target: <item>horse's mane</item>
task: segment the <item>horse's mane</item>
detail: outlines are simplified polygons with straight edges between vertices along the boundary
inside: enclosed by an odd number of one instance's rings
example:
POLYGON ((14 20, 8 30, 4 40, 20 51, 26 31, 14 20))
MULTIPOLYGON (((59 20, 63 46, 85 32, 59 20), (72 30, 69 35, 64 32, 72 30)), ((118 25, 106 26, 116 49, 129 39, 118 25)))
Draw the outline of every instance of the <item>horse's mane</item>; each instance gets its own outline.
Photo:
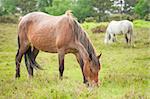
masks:
POLYGON ((71 20, 73 20, 71 22, 73 31, 76 37, 81 43, 85 48, 88 54, 90 59, 92 60, 96 67, 94 67, 97 71, 99 67, 97 66, 99 66, 99 62, 97 58, 95 50, 91 42, 86 33, 81 27, 79 23, 77 21, 73 16, 71 12, 67 12, 67 15, 70 16, 71 16, 71 20))

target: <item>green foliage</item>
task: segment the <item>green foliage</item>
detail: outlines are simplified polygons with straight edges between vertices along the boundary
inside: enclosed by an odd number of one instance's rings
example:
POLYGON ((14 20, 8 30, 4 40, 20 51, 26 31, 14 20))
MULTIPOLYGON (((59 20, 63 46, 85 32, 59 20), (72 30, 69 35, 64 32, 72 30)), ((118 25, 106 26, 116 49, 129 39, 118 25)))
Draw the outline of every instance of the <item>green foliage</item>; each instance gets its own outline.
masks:
POLYGON ((78 1, 70 0, 55 0, 54 2, 53 0, 52 6, 45 7, 45 11, 50 14, 53 15, 61 15, 65 13, 65 11, 69 10, 73 10, 72 11, 74 15, 74 16, 78 18, 78 20, 83 21, 84 21, 85 18, 91 16, 92 16, 93 8, 92 10, 91 1, 89 0, 76 0, 78 1))
POLYGON ((113 1, 109 0, 105 0, 105 3, 104 0, 92 0, 92 4, 95 9, 95 13, 94 11, 95 15, 94 13, 95 17, 98 17, 98 20, 96 21, 104 21, 107 14, 106 15, 105 11, 110 11, 110 10, 112 7, 113 1))
POLYGON ((46 12, 45 9, 45 7, 52 6, 52 1, 54 0, 37 0, 37 4, 38 10, 43 11, 41 12, 46 12))
POLYGON ((25 15, 26 14, 30 12, 37 11, 37 7, 36 6, 37 1, 35 0, 17 0, 16 6, 20 8, 21 10, 21 14, 25 15))
MULTIPOLYGON (((117 1, 121 1, 119 0, 104 0, 106 1, 100 0, 0 0, 0 16, 7 15, 11 15, 20 14, 24 15, 31 12, 36 11, 40 11, 48 13, 52 15, 60 15, 64 14, 66 10, 72 10, 73 14, 80 22, 87 21, 96 21, 98 22, 103 21, 103 22, 111 20, 110 17, 111 19, 110 15, 113 14, 120 13, 120 7, 118 6, 114 6, 114 2, 117 1)), ((141 18, 146 18, 144 19, 149 20, 150 3, 148 0, 139 0, 139 3, 138 0, 124 0, 124 10, 123 12, 132 16, 136 14, 140 15, 141 18), (133 9, 133 7, 134 8, 134 12, 133 9), (135 9, 134 7, 135 6, 135 9)), ((121 18, 117 18, 117 20, 119 19, 121 18)))
POLYGON ((124 12, 127 14, 133 15, 134 11, 133 7, 137 4, 138 0, 123 0, 125 1, 124 8, 124 12))
POLYGON ((96 22, 95 18, 93 17, 87 17, 86 19, 85 17, 85 22, 96 22))
POLYGON ((142 19, 143 18, 144 18, 145 15, 150 13, 150 4, 149 0, 139 0, 139 2, 137 4, 134 9, 136 13, 140 15, 142 19))
POLYGON ((144 19, 146 20, 144 21, 150 21, 150 13, 146 15, 145 15, 144 19))
POLYGON ((51 6, 45 7, 45 11, 50 14, 53 15, 60 15, 64 14, 66 10, 70 10, 72 5, 72 1, 70 0, 57 0, 53 1, 52 5, 54 6, 51 6))
POLYGON ((2 0, 1 3, 2 1, 2 6, 1 4, 0 9, 1 7, 0 12, 1 10, 0 15, 6 15, 15 14, 17 12, 22 14, 23 14, 23 15, 33 11, 36 11, 37 9, 36 4, 36 0, 2 0), (17 9, 18 8, 20 8, 20 11, 18 12, 17 9))
POLYGON ((15 3, 16 5, 16 0, 1 0, 0 3, 1 3, 0 8, 0 16, 5 15, 9 15, 14 13, 16 9, 15 3))
POLYGON ((85 18, 92 16, 93 16, 93 10, 94 12, 92 5, 92 1, 90 0, 80 0, 76 1, 76 2, 73 6, 73 8, 72 6, 73 13, 78 19, 78 21, 79 19, 81 23, 82 22, 86 19, 85 18))

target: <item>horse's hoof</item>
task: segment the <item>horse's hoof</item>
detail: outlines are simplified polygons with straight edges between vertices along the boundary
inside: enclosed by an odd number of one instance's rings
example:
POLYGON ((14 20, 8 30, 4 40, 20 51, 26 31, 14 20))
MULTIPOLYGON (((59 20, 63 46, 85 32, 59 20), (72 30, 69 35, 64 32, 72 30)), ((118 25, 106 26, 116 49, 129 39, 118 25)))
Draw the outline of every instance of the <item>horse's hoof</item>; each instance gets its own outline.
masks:
POLYGON ((61 77, 59 77, 60 80, 64 80, 63 79, 62 75, 61 77))
POLYGON ((33 77, 33 75, 29 75, 29 79, 32 79, 33 77))
POLYGON ((16 74, 15 78, 20 78, 20 74, 16 74))

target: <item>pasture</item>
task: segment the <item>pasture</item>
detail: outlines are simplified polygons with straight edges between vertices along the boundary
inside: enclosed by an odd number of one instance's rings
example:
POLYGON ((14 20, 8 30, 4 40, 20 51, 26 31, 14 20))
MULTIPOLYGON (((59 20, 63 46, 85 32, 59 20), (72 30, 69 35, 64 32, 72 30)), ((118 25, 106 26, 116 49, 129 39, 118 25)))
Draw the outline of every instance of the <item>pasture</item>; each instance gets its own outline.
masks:
POLYGON ((37 58, 37 62, 45 69, 43 70, 34 70, 34 79, 29 79, 25 65, 23 59, 21 65, 21 75, 20 79, 15 79, 15 58, 17 47, 17 24, 4 24, 0 23, 0 99, 14 98, 23 99, 28 99, 32 98, 41 99, 45 98, 52 99, 90 99, 146 99, 150 98, 149 88, 150 82, 150 71, 149 73, 150 67, 150 22, 146 22, 141 20, 136 20, 138 21, 134 21, 134 28, 135 26, 134 35, 134 39, 135 45, 134 47, 130 47, 125 44, 124 36, 122 35, 117 36, 118 42, 108 45, 104 45, 104 38, 105 34, 103 33, 97 34, 93 34, 90 29, 99 24, 95 23, 83 23, 82 26, 88 33, 91 40, 98 53, 102 52, 102 59, 101 57, 102 68, 99 74, 99 78, 101 82, 100 86, 92 89, 88 88, 83 83, 82 75, 80 67, 76 60, 74 55, 70 54, 65 56, 65 65, 64 76, 63 80, 59 80, 58 62, 58 58, 57 54, 53 54, 42 52, 41 51, 37 58))

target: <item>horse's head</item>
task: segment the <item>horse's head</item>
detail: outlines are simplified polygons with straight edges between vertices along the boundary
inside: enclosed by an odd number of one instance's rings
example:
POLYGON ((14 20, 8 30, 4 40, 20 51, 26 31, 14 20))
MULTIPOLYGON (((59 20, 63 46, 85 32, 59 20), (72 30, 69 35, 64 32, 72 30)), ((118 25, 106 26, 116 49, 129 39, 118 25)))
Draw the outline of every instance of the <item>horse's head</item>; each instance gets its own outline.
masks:
POLYGON ((101 56, 101 54, 94 59, 96 60, 91 60, 88 62, 86 62, 88 63, 84 65, 84 70, 83 68, 85 78, 88 80, 88 83, 96 85, 98 85, 98 74, 100 70, 101 65, 99 60, 101 56))

